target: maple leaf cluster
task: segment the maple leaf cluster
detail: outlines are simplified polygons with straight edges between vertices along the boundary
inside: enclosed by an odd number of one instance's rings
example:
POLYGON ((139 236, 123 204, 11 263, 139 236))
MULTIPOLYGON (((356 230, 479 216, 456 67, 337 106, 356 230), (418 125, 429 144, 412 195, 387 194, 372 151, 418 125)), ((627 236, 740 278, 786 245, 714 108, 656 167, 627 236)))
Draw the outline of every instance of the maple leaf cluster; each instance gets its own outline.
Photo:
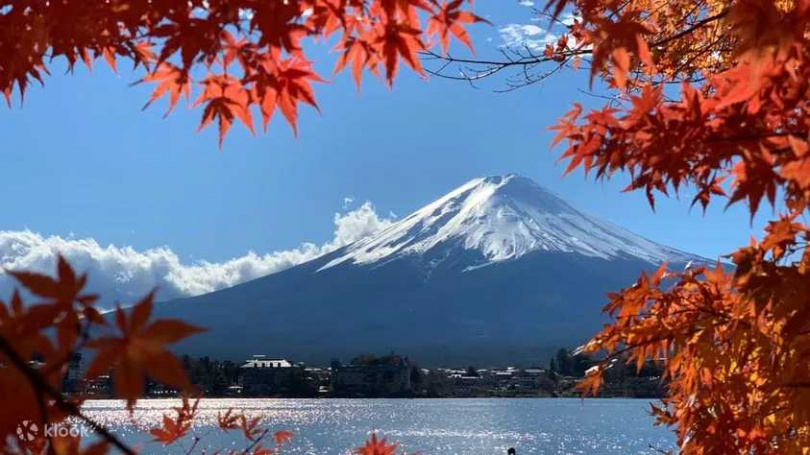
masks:
POLYGON ((0 90, 9 102, 16 88, 22 96, 32 81, 42 82, 49 62, 58 57, 65 57, 71 70, 78 61, 89 66, 100 56, 115 70, 119 60, 128 60, 148 71, 140 81, 157 84, 147 106, 168 95, 170 112, 182 97, 189 98, 196 84, 202 88, 193 105, 203 108, 200 130, 213 122, 218 122, 220 144, 236 118, 254 133, 253 111, 259 112, 264 129, 277 109, 297 132, 298 107, 303 104, 318 108, 311 83, 324 81, 313 69, 304 51, 314 43, 337 42, 335 48, 340 54, 335 71, 350 67, 358 86, 365 70, 382 77, 391 85, 402 63, 424 76, 418 53, 439 44, 445 52, 452 37, 471 48, 471 42, 465 26, 483 20, 464 8, 469 0, 176 0, 113 0, 101 2, 81 0, 0 0, 0 90))
POLYGON ((364 445, 355 449, 354 453, 358 455, 396 455, 399 447, 399 443, 391 443, 389 444, 386 438, 378 438, 376 431, 371 436, 364 445))
MULTIPOLYGON (((68 367, 75 354, 91 350, 93 360, 84 375, 85 380, 108 374, 112 376, 116 396, 125 400, 127 408, 133 413, 147 378, 175 388, 182 393, 182 404, 163 416, 161 425, 150 430, 152 441, 165 447, 191 440, 191 447, 182 451, 192 454, 202 437, 194 433, 194 424, 199 412, 200 397, 188 399, 195 392, 179 360, 168 350, 168 346, 202 330, 178 320, 165 319, 151 320, 154 292, 125 310, 119 307, 107 316, 95 308, 100 296, 85 292, 87 274, 77 275, 67 261, 59 256, 56 278, 37 273, 8 271, 30 295, 39 300, 26 304, 17 290, 8 303, 0 301, 0 445, 0 454, 101 455, 112 451, 133 454, 138 451, 126 445, 101 424, 92 420, 82 412, 83 396, 62 394, 62 384, 68 367), (98 441, 90 444, 82 440, 81 432, 57 432, 52 436, 40 431, 28 434, 20 431, 22 425, 43 429, 49 424, 70 428, 76 424, 85 425, 99 436, 98 441)), ((239 434, 245 441, 245 448, 214 452, 235 455, 276 455, 292 442, 294 433, 288 430, 273 431, 263 426, 261 416, 249 416, 231 409, 217 415, 218 430, 239 434)), ((378 454, 393 454, 398 444, 389 444, 374 435, 359 453, 378 454)))
POLYGON ((696 193, 691 203, 705 208, 719 197, 728 205, 746 202, 752 217, 765 201, 781 214, 767 225, 763 238, 728 255, 734 267, 698 265, 681 272, 667 271, 665 265, 652 275, 643 275, 634 286, 610 295, 606 310, 614 320, 581 349, 589 353, 604 353, 606 359, 591 371, 581 385, 586 393, 596 393, 610 364, 623 359, 640 367, 649 360, 663 363, 669 393, 662 405, 652 407, 659 423, 676 427, 681 453, 809 453, 810 444, 810 228, 806 223, 810 201, 810 0, 667 1, 555 0, 548 4, 554 17, 571 8, 576 18, 562 44, 545 50, 561 60, 590 53, 591 77, 600 77, 617 96, 606 106, 586 112, 578 104, 553 127, 557 134, 553 144, 565 143, 561 159, 568 162, 566 173, 579 168, 601 180, 622 172, 631 178, 626 191, 644 190, 653 209, 656 195, 669 195, 688 187, 696 193))
POLYGON ((117 395, 126 400, 130 409, 142 394, 144 382, 148 376, 180 390, 190 391, 191 386, 177 358, 167 350, 167 346, 201 330, 180 321, 172 320, 149 321, 154 294, 149 295, 126 312, 119 306, 115 312, 115 328, 111 328, 106 318, 96 307, 99 297, 84 291, 88 275, 77 275, 61 255, 58 259, 56 278, 32 272, 8 272, 37 302, 25 304, 19 292, 15 291, 8 303, 0 301, 0 402, 4 403, 0 417, 0 449, 5 453, 106 453, 111 441, 102 439, 99 443, 84 447, 80 444, 80 436, 60 435, 48 438, 42 431, 33 438, 21 438, 17 431, 21 422, 27 421, 41 428, 53 424, 70 425, 78 418, 105 437, 110 435, 99 425, 80 414, 81 397, 66 398, 61 394, 62 380, 74 355, 84 350, 94 351, 94 358, 85 375, 85 380, 112 373, 117 395), (105 329, 107 334, 103 336, 93 336, 105 329))
MULTIPOLYGON (((282 430, 272 433, 272 443, 268 446, 263 440, 270 434, 270 430, 259 426, 262 420, 260 416, 249 418, 245 413, 237 413, 232 408, 225 412, 217 414, 218 428, 224 432, 239 431, 248 445, 244 450, 231 450, 224 452, 233 455, 273 455, 281 453, 283 447, 292 441, 294 433, 287 430, 282 430)), ((159 442, 165 447, 176 443, 189 435, 198 412, 199 397, 192 404, 188 398, 184 397, 181 406, 174 409, 174 416, 164 414, 162 426, 151 430, 154 442, 159 442)), ((201 438, 195 435, 192 448, 185 452, 191 454, 201 438)), ((214 453, 224 453, 218 451, 214 453)))

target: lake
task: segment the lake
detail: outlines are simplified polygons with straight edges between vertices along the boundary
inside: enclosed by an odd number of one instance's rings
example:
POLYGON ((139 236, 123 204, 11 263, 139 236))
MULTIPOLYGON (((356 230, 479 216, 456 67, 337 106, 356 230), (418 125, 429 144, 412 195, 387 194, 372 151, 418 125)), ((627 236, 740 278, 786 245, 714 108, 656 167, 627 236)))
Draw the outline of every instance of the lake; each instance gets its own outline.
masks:
MULTIPOLYGON (((199 416, 193 431, 203 438, 196 448, 243 450, 245 445, 240 433, 227 434, 216 427, 217 413, 232 407, 252 415, 263 415, 266 427, 274 431, 284 429, 295 431, 294 444, 283 453, 300 454, 348 454, 363 442, 373 430, 401 444, 402 449, 423 454, 505 454, 508 447, 515 447, 518 454, 654 454, 652 447, 660 449, 674 449, 674 435, 666 429, 653 426, 653 419, 649 414, 649 400, 633 399, 544 399, 402 399, 398 400, 326 399, 207 399, 201 401, 199 416)), ((84 409, 88 415, 109 426, 129 444, 140 446, 142 453, 186 453, 180 446, 169 452, 157 443, 150 443, 145 429, 159 424, 163 413, 178 405, 179 400, 141 400, 133 418, 124 410, 122 402, 114 400, 95 400, 86 402, 84 409)))

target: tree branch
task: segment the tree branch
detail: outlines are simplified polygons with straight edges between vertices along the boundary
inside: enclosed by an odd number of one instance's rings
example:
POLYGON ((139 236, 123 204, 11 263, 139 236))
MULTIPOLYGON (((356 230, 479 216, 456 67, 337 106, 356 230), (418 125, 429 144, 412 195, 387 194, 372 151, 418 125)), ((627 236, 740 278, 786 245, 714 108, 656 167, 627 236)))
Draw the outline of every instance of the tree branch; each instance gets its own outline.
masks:
MULTIPOLYGON (((430 50, 421 51, 420 55, 431 60, 440 60, 445 63, 437 70, 426 70, 429 74, 439 77, 455 80, 461 80, 470 82, 492 76, 506 68, 522 66, 526 83, 520 84, 510 84, 508 91, 531 84, 545 78, 548 74, 539 76, 535 78, 528 74, 528 69, 536 65, 554 61, 562 65, 574 58, 593 54, 593 48, 582 46, 576 49, 570 49, 550 56, 538 55, 528 50, 527 55, 514 51, 519 58, 512 59, 508 57, 504 60, 481 60, 461 58, 457 58, 450 55, 442 55, 430 50), (463 70, 461 76, 446 75, 442 72, 452 64, 477 66, 485 68, 478 70, 470 68, 474 75, 467 75, 463 70)), ((716 14, 708 17, 691 24, 683 30, 654 42, 649 47, 661 47, 678 40, 709 24, 717 21, 727 16, 729 12, 728 8, 716 14)))
POLYGON ((105 440, 127 455, 135 455, 135 452, 114 435, 101 425, 83 414, 77 405, 65 400, 60 393, 49 384, 35 371, 29 367, 24 359, 22 359, 5 338, 0 336, 0 351, 8 357, 11 362, 26 378, 33 387, 46 395, 53 400, 55 405, 68 414, 76 417, 89 426, 105 440))

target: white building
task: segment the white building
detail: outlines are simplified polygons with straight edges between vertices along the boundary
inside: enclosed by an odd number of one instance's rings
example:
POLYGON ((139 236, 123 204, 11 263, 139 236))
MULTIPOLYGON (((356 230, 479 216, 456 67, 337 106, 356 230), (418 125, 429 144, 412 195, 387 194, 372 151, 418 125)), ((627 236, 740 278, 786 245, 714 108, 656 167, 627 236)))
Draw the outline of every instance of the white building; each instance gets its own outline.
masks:
POLYGON ((292 368, 293 364, 289 360, 278 358, 269 358, 264 355, 254 355, 252 359, 247 360, 240 368, 292 368))

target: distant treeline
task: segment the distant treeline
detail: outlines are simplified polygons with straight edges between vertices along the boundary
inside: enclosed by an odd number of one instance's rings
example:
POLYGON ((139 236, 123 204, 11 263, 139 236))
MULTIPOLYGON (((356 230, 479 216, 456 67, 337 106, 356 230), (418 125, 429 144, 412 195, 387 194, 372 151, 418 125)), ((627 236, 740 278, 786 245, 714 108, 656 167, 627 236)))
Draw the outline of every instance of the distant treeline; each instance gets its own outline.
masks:
POLYGON ((182 358, 183 365, 189 376, 191 382, 206 394, 206 396, 226 396, 230 393, 229 388, 239 383, 241 363, 236 362, 210 359, 208 356, 196 359, 192 358, 185 354, 182 358))
MULTIPOLYGON (((662 380, 663 368, 658 362, 647 362, 638 370, 635 365, 627 365, 624 359, 618 358, 607 371, 605 375, 605 385, 600 391, 599 396, 606 397, 657 398, 665 396, 666 383, 662 380)), ((587 370, 598 362, 590 356, 583 354, 575 354, 561 347, 549 361, 548 376, 556 384, 555 393, 562 396, 579 395, 574 387, 577 381, 584 377, 587 370), (571 378, 575 379, 572 384, 571 378)))
MULTIPOLYGON (((592 357, 581 354, 575 354, 566 349, 559 349, 546 366, 536 366, 524 369, 496 369, 471 366, 464 368, 420 368, 414 361, 410 360, 410 389, 407 396, 420 397, 533 397, 578 396, 576 384, 596 362, 592 357)), ((184 356, 182 362, 193 384, 208 397, 234 396, 244 393, 241 387, 245 383, 240 367, 242 363, 212 359, 208 357, 196 358, 184 356)), ((665 386, 661 379, 662 371, 659 365, 648 361, 638 372, 635 365, 627 365, 619 360, 608 370, 605 386, 599 395, 606 397, 628 397, 651 398, 664 396, 665 386)), ((271 396, 319 397, 329 397, 333 383, 332 371, 328 368, 312 368, 290 377, 283 391, 276 393, 271 396)), ((401 357, 396 355, 379 356, 364 354, 353 359, 348 365, 377 366, 392 363, 401 357)))

